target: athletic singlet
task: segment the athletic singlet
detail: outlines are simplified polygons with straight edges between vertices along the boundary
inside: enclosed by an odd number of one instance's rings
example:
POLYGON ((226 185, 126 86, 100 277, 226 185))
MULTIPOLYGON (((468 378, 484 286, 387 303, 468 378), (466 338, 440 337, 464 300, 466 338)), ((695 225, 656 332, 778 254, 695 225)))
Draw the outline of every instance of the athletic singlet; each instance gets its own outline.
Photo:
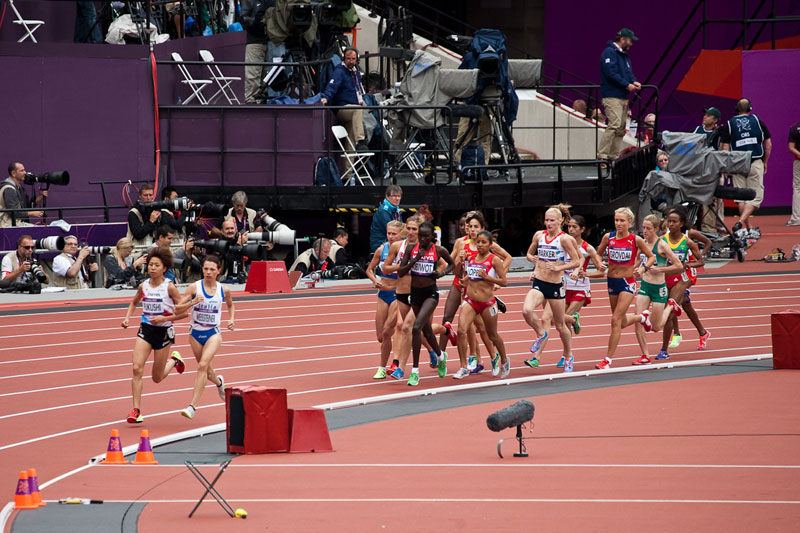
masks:
MULTIPOLYGON (((667 258, 659 254, 658 249, 658 242, 662 239, 658 238, 652 249, 652 253, 656 258, 656 263, 652 266, 662 267, 667 266, 668 262, 667 258)), ((639 253, 640 260, 642 265, 646 264, 647 258, 644 253, 639 253)))
POLYGON ((223 285, 217 284, 217 290, 213 295, 209 295, 205 290, 202 279, 195 282, 196 294, 202 294, 203 301, 192 307, 191 318, 191 326, 192 330, 208 330, 219 327, 221 319, 221 311, 224 298, 223 285))
POLYGON ((401 243, 397 253, 394 260, 392 264, 394 265, 398 265, 402 262, 402 258, 404 257, 405 250, 408 244, 406 239, 404 239, 401 243))
POLYGON ((379 276, 389 279, 398 279, 398 275, 396 272, 392 274, 384 274, 383 270, 383 266, 385 261, 388 256, 390 247, 390 243, 386 242, 383 246, 380 257, 379 268, 379 276))
POLYGON ((625 265, 631 265, 635 264, 636 255, 635 252, 636 248, 635 235, 630 233, 624 238, 619 238, 615 235, 609 237, 607 249, 608 253, 608 259, 610 264, 625 265))
MULTIPOLYGON (((579 291, 588 291, 590 288, 590 279, 586 277, 578 278, 578 280, 573 280, 570 276, 573 270, 564 271, 564 282, 566 290, 579 291)), ((590 260, 588 253, 588 243, 583 240, 579 250, 584 258, 583 264, 581 268, 585 271, 588 267, 590 260)))
MULTIPOLYGON (((412 275, 428 277, 432 275, 436 268, 438 257, 435 244, 431 244, 431 247, 425 253, 411 268, 410 272, 412 275)), ((413 249, 409 260, 413 259, 418 253, 420 249, 420 245, 418 242, 413 249)))
POLYGON ((686 235, 682 234, 678 242, 674 244, 669 240, 669 233, 663 237, 665 242, 669 245, 673 252, 682 263, 688 262, 689 252, 688 243, 686 235))
MULTIPOLYGON (((150 321, 150 317, 161 316, 167 316, 173 314, 175 305, 168 292, 170 282, 165 279, 161 284, 156 287, 152 286, 148 277, 141 285, 143 297, 142 300, 142 314, 141 319, 142 323, 153 325, 150 321)), ((156 327, 168 327, 172 325, 172 321, 167 321, 154 325, 156 327)))
POLYGON ((561 261, 565 261, 567 256, 564 248, 561 243, 561 237, 567 234, 561 231, 551 240, 547 240, 547 233, 545 230, 540 236, 537 248, 537 252, 538 260, 550 262, 561 261))
POLYGON ((496 270, 492 267, 492 262, 495 255, 490 253, 487 258, 480 262, 477 262, 477 253, 473 258, 468 258, 468 262, 466 264, 466 272, 469 280, 474 281, 483 281, 483 278, 479 274, 479 270, 485 270, 490 277, 497 277, 496 270))

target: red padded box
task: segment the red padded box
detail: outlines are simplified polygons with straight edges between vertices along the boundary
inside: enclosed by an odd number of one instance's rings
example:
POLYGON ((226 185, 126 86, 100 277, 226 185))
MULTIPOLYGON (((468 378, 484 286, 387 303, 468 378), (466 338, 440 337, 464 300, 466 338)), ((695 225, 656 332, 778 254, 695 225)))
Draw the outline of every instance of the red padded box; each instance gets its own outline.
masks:
POLYGON ((291 292, 291 288, 285 264, 283 261, 253 261, 250 266, 245 289, 246 292, 257 293, 291 292))
POLYGON ((792 310, 771 314, 771 325, 773 352, 773 369, 796 369, 800 368, 800 311, 792 310))
POLYGON ((240 386, 226 388, 226 436, 228 453, 256 454, 289 451, 289 428, 286 389, 269 388, 262 386, 240 386))
POLYGON ((329 452, 333 451, 324 412, 320 409, 307 408, 303 409, 289 409, 290 452, 329 452))

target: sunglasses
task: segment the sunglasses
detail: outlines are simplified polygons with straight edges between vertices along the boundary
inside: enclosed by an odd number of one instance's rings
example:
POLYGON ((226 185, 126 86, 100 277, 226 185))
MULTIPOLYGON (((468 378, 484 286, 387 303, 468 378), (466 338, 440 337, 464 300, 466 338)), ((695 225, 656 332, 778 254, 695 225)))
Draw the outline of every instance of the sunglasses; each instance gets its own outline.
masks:
POLYGON ((22 246, 23 249, 30 250, 32 250, 36 247, 32 246, 22 246))

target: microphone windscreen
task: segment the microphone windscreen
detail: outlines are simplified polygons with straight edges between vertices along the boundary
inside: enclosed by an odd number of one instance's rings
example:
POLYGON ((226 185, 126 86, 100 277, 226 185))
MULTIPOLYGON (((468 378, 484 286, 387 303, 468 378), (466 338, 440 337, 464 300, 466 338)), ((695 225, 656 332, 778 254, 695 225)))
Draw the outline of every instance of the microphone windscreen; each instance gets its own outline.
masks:
POLYGON ((533 419, 535 409, 534 404, 528 400, 521 400, 490 415, 487 419, 487 427, 494 432, 498 432, 504 429, 521 425, 533 419))

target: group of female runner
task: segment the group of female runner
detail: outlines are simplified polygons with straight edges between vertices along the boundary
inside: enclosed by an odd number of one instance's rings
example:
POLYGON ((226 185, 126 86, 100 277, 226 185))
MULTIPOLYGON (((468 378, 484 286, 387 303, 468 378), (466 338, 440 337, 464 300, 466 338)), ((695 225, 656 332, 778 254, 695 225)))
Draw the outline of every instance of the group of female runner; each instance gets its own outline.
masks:
POLYGON ((173 264, 172 252, 167 248, 155 247, 148 253, 146 263, 149 276, 138 288, 122 322, 122 327, 127 328, 131 317, 139 303, 143 303, 141 321, 133 353, 133 375, 131 384, 133 400, 133 409, 127 417, 127 423, 141 423, 144 419, 141 411, 142 381, 145 365, 152 351, 154 355, 152 381, 159 384, 174 369, 181 375, 185 369, 185 363, 177 351, 169 352, 175 339, 173 322, 191 315, 190 344, 197 363, 197 371, 191 403, 180 413, 187 418, 193 418, 207 381, 216 386, 220 396, 224 400, 224 379, 215 372, 211 363, 222 341, 220 330, 222 303, 226 304, 228 312, 227 328, 234 330, 234 306, 229 289, 216 281, 220 271, 220 259, 216 256, 206 256, 202 262, 203 279, 191 284, 182 296, 176 286, 164 277, 173 264))
MULTIPOLYGON (((689 288, 696 282, 696 270, 705 263, 695 239, 705 241, 701 233, 686 229, 687 213, 681 205, 670 210, 666 221, 653 214, 643 219, 643 238, 630 232, 635 217, 628 207, 615 210, 614 231, 605 235, 596 250, 583 239, 586 223, 582 216, 569 214, 569 206, 559 204, 545 211, 545 229, 535 234, 526 255, 535 264, 531 286, 523 305, 523 317, 536 334, 526 366, 537 367, 552 324, 558 332, 564 348, 557 366, 570 373, 575 367, 570 338, 580 333, 580 310, 591 303, 590 279, 606 276, 612 315, 607 354, 595 368, 609 369, 623 329, 634 324, 642 356, 632 363, 638 365, 651 363, 645 333, 662 331, 663 347, 655 359, 668 359, 667 346, 675 346, 676 319, 685 309, 701 335, 698 349, 703 350, 710 335, 691 307, 689 288), (635 298, 635 313, 628 312, 635 298), (539 307, 543 308, 541 320, 536 313, 539 307), (596 269, 587 271, 591 262, 596 269)), ((464 216, 466 234, 457 240, 451 253, 433 243, 433 226, 411 218, 404 229, 401 222, 387 229, 387 243, 376 251, 369 271, 380 265, 379 276, 369 274, 380 291, 376 330, 381 347, 380 363, 374 378, 403 377, 410 339, 415 359, 408 385, 419 384, 419 350, 423 342, 431 353, 431 366, 437 368, 440 377, 446 376, 447 341, 458 347, 460 367, 452 377, 459 379, 484 370, 477 344, 478 332, 490 354, 493 376, 508 377, 510 362, 497 329, 498 303, 493 291, 506 285, 511 256, 494 242, 479 211, 464 216), (451 271, 456 273, 446 301, 438 345, 431 319, 439 299, 435 280, 451 271), (396 287, 396 302, 387 297, 387 287, 396 287), (457 310, 459 314, 457 331, 451 326, 457 310), (396 356, 391 366, 386 368, 392 348, 396 356), (395 319, 393 306, 399 311, 395 319)))

